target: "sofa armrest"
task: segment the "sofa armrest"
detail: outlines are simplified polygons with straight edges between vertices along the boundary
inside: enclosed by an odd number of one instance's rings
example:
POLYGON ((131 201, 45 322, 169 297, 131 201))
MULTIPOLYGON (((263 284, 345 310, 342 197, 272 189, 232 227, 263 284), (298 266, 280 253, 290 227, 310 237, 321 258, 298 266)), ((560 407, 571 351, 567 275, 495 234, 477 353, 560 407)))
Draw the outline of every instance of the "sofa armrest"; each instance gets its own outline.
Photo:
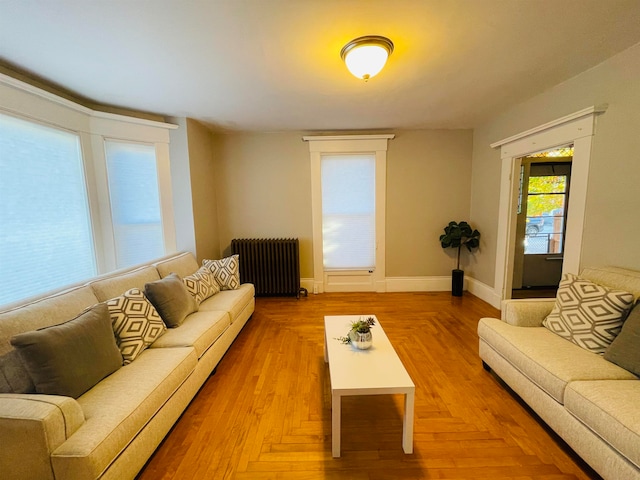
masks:
POLYGON ((0 394, 0 463, 0 470, 13 479, 54 479, 51 464, 50 454, 76 431, 84 422, 84 414, 78 402, 72 398, 52 395, 22 394, 0 394))
POLYGON ((501 318, 506 323, 516 326, 533 327, 537 327, 542 325, 542 321, 550 314, 555 304, 555 299, 514 299, 502 301, 501 318))

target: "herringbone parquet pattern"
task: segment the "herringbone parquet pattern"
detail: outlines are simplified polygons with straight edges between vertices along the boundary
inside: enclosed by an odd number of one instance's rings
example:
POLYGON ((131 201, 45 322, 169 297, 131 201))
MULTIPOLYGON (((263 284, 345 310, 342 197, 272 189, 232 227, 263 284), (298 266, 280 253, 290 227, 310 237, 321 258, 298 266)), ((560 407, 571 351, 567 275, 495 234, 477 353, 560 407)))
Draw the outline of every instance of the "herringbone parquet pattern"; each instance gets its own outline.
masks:
POLYGON ((325 294, 303 298, 258 298, 255 313, 210 378, 140 474, 138 479, 275 479, 282 480, 349 479, 358 480, 423 479, 523 480, 534 479, 561 480, 598 478, 491 374, 483 370, 478 356, 477 321, 481 316, 497 316, 499 312, 470 294, 458 299, 447 293, 325 294), (342 458, 331 457, 331 401, 328 369, 323 359, 323 315, 376 314, 416 385, 414 454, 404 455, 401 445, 403 401, 400 396, 344 397, 342 420, 342 458))

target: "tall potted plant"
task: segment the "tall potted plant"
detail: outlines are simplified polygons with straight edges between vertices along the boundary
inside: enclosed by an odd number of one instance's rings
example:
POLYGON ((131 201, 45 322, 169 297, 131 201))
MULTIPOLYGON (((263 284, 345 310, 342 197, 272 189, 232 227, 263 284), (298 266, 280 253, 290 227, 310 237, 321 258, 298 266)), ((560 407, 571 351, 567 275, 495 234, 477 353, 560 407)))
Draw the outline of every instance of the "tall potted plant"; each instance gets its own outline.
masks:
POLYGON ((479 231, 471 227, 467 222, 463 221, 459 222, 451 221, 444 229, 444 234, 439 237, 442 248, 457 248, 457 260, 456 269, 452 270, 452 296, 462 296, 463 292, 464 271, 460 269, 460 252, 463 245, 471 252, 474 248, 478 248, 480 235, 479 231))

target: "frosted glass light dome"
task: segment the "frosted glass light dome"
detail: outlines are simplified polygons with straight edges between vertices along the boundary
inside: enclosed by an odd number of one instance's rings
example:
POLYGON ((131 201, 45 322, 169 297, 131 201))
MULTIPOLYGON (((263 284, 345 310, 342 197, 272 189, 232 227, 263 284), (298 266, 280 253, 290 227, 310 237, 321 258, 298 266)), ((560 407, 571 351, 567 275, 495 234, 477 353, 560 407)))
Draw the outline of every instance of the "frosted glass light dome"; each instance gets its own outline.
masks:
POLYGON ((353 75, 366 81, 379 73, 386 63, 388 56, 393 52, 393 43, 385 37, 377 36, 366 36, 354 39, 342 48, 341 53, 341 57, 345 62, 346 66, 353 75))

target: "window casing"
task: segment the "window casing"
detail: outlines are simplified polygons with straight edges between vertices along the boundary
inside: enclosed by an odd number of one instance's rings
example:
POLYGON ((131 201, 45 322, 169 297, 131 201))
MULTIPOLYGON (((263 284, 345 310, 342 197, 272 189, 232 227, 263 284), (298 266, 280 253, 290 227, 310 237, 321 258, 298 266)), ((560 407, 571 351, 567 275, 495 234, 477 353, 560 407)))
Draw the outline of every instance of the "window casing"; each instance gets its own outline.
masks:
POLYGON ((394 135, 346 135, 342 136, 306 136, 302 139, 309 142, 311 170, 314 277, 314 291, 321 293, 325 291, 386 291, 385 266, 386 169, 386 156, 388 140, 394 138, 394 135), (374 236, 375 268, 353 269, 339 269, 325 268, 324 261, 322 170, 322 158, 331 155, 347 156, 356 155, 372 155, 375 160, 375 219, 374 236))
MULTIPOLYGON (((51 282, 41 286, 35 278, 26 280, 24 289, 10 297, 0 297, 0 305, 84 281, 92 276, 150 259, 132 258, 117 258, 116 237, 111 206, 105 142, 111 142, 144 146, 150 156, 155 154, 157 203, 160 215, 161 249, 152 250, 154 255, 174 252, 176 248, 171 189, 169 154, 169 130, 177 127, 169 124, 94 111, 4 75, 0 74, 0 115, 15 124, 23 125, 26 130, 50 132, 52 136, 66 140, 68 161, 65 168, 75 171, 72 179, 52 167, 55 162, 51 156, 40 155, 41 159, 21 160, 20 169, 41 172, 42 185, 52 181, 58 186, 49 196, 46 207, 52 212, 48 217, 64 224, 61 228, 48 227, 48 238, 36 238, 25 228, 20 232, 12 232, 12 244, 0 241, 0 260, 12 254, 14 263, 25 266, 39 263, 38 268, 24 269, 42 272, 42 263, 77 264, 81 274, 52 276, 51 282), (49 253, 49 257, 35 261, 53 244, 56 237, 64 238, 66 250, 49 253), (14 247, 17 243, 24 246, 21 255, 14 247), (46 168, 42 164, 42 158, 49 158, 46 168), (73 208, 66 204, 72 197, 74 202, 73 208), (73 186, 75 194, 68 193, 73 186), (75 227, 68 226, 73 219, 75 227)), ((46 188, 32 185, 17 197, 18 203, 31 204, 30 195, 46 188)), ((12 158, 24 158, 5 149, 0 155, 0 170, 12 158)), ((5 276, 14 282, 25 273, 14 269, 5 276)), ((0 218, 0 235, 6 236, 5 225, 9 225, 8 220, 0 218)), ((24 204, 21 210, 13 210, 17 216, 30 217, 24 204)), ((0 197, 9 195, 6 185, 0 180, 0 197)), ((0 130, 0 144, 7 141, 8 135, 0 130)), ((6 215, 9 209, 3 205, 1 215, 6 215)), ((31 179, 35 181, 38 176, 31 173, 31 179)), ((154 227, 157 233, 157 213, 154 227)), ((41 149, 50 150, 44 143, 41 149)))

